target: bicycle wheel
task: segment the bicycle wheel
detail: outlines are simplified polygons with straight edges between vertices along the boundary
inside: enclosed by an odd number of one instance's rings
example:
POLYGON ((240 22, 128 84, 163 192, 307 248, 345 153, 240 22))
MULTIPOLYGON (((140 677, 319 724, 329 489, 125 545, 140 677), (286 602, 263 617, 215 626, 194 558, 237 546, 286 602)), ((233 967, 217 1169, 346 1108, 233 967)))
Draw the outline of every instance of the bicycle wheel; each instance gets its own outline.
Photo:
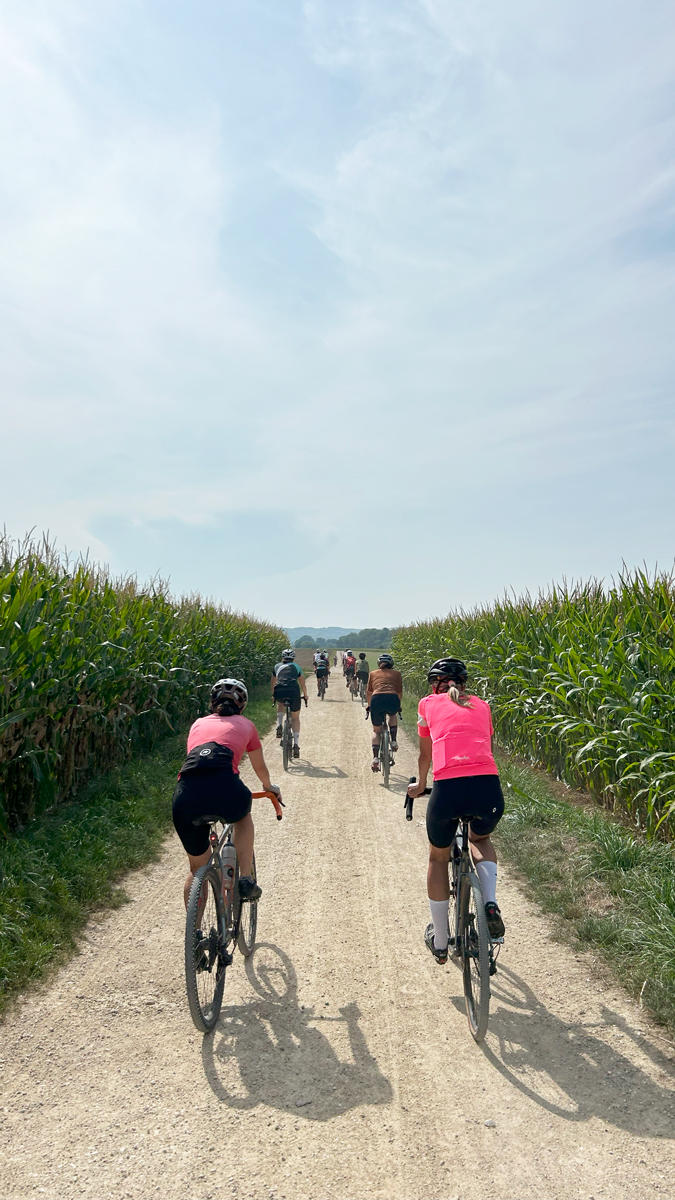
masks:
POLYGON ((380 740, 380 757, 382 765, 383 779, 385 787, 389 788, 389 781, 391 760, 390 745, 390 736, 388 727, 385 723, 380 740))
POLYGON ((480 885, 476 872, 472 871, 460 878, 460 909, 459 918, 464 992, 466 1009, 471 1033, 477 1043, 483 1040, 488 1027, 490 990, 489 934, 480 885))
POLYGON ((283 752, 283 767, 284 771, 288 771, 290 760, 292 756, 292 732, 291 725, 288 714, 285 719, 282 742, 283 752))
POLYGON ((217 1022, 221 1007, 226 973, 225 928, 225 911, 218 872, 208 863, 195 873, 189 897, 186 915, 185 956, 186 987, 189 1007, 194 1024, 200 1032, 209 1033, 217 1022))
MULTIPOLYGON (((234 906, 235 910, 234 915, 238 926, 237 944, 242 954, 247 957, 251 954, 254 948, 256 938, 258 901, 251 901, 241 902, 238 892, 239 869, 237 868, 235 875, 234 906)), ((257 879, 255 859, 254 855, 252 870, 253 880, 257 879)))

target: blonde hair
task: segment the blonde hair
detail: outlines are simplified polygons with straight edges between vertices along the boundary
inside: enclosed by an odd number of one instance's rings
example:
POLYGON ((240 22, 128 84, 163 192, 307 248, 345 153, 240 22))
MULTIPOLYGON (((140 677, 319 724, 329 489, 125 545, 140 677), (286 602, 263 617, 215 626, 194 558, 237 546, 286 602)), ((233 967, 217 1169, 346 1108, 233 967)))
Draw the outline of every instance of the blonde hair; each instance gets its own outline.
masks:
POLYGON ((469 700, 466 696, 463 688, 459 688, 456 684, 451 682, 446 693, 451 701, 459 706, 473 708, 469 700))

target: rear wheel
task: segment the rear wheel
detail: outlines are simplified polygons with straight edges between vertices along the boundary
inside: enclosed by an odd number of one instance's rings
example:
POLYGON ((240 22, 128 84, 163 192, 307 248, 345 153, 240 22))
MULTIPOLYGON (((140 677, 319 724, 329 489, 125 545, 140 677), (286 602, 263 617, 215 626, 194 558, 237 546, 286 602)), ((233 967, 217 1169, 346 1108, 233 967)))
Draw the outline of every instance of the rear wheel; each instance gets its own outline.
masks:
POLYGON ((283 770, 288 771, 289 765, 292 755, 292 731, 290 718, 287 713, 284 724, 282 743, 283 751, 283 770))
POLYGON ((385 723, 380 740, 380 757, 382 768, 384 785, 388 788, 389 782, 391 760, 390 741, 390 736, 388 727, 385 723))
POLYGON ((189 897, 186 915, 185 954, 186 987, 190 1012, 194 1023, 199 1032, 208 1033, 215 1027, 221 1009, 226 970, 225 928, 226 924, 225 910, 218 873, 208 862, 195 873, 189 897))
POLYGON ((472 1035, 477 1042, 483 1041, 488 1026, 490 990, 489 936, 481 888, 477 875, 473 871, 462 876, 460 882, 460 910, 459 917, 464 993, 467 1014, 472 1035))
MULTIPOLYGON (((237 941, 238 946, 242 954, 247 957, 252 953, 255 945, 257 926, 257 915, 258 905, 257 901, 246 901, 242 903, 239 897, 238 888, 239 872, 237 868, 234 896, 235 912, 235 920, 239 922, 237 941)), ((257 879, 255 859, 254 855, 252 870, 253 880, 257 879)))

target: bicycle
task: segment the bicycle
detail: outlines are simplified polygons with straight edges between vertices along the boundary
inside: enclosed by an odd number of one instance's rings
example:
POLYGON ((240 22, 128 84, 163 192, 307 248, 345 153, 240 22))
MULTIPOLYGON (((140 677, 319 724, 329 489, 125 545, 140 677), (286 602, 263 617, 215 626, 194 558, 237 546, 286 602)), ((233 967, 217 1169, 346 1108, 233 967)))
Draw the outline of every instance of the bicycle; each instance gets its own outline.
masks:
POLYGON ((318 690, 319 698, 323 701, 325 696, 327 685, 328 679, 326 675, 319 677, 318 682, 318 690))
MULTIPOLYGON (((395 761, 391 747, 391 740, 388 722, 388 714, 384 713, 382 721, 382 725, 378 750, 378 757, 381 767, 384 785, 387 789, 389 786, 390 770, 391 766, 395 765, 395 761)), ((365 716, 366 722, 370 714, 370 707, 367 707, 365 716)))
POLYGON ((366 697, 367 683, 364 678, 359 678, 358 683, 358 691, 362 706, 365 705, 366 697))
POLYGON ((349 688, 350 696, 352 701, 357 697, 358 693, 358 682, 354 673, 350 677, 348 686, 349 688))
MULTIPOLYGON (((450 897, 454 904, 454 933, 450 933, 449 946, 452 957, 461 964, 466 1011, 471 1034, 477 1043, 483 1042, 487 1029, 489 1017, 490 979, 497 971, 497 960, 504 938, 492 939, 489 933, 481 886, 470 852, 469 827, 471 815, 462 816, 451 850, 451 866, 450 897)), ((414 800, 407 793, 404 804, 406 820, 412 821, 414 800)), ((424 795, 430 794, 431 789, 426 787, 424 795)), ((417 778, 411 777, 409 784, 415 783, 417 778)))
MULTIPOLYGON (((219 838, 215 826, 223 823, 219 816, 205 815, 192 822, 196 826, 209 825, 210 861, 195 872, 187 905, 185 941, 185 966, 188 1003, 194 1025, 200 1032, 209 1033, 215 1027, 221 1008, 227 967, 232 964, 235 946, 246 958, 253 952, 257 927, 257 901, 242 901, 238 891, 239 871, 236 848, 232 840, 233 824, 225 824, 219 838)), ((270 797, 277 814, 277 820, 281 820, 283 803, 277 793, 263 791, 252 793, 253 798, 270 797)), ((256 879, 255 857, 252 873, 256 879)))
MULTIPOLYGON (((293 756, 293 734, 291 713, 290 700, 283 699, 285 714, 282 729, 281 747, 283 754, 283 767, 284 771, 288 771, 290 762, 293 756)), ((307 700, 304 695, 302 698, 307 706, 307 700)))

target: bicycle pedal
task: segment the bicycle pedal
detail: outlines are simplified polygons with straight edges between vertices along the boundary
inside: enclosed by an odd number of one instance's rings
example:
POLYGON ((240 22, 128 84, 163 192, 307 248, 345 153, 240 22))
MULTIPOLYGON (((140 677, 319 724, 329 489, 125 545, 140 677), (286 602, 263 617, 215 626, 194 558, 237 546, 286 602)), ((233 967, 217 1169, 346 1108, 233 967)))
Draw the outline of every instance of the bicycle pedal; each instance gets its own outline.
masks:
POLYGON ((505 940, 503 936, 501 937, 492 937, 490 940, 493 945, 503 945, 505 940))

